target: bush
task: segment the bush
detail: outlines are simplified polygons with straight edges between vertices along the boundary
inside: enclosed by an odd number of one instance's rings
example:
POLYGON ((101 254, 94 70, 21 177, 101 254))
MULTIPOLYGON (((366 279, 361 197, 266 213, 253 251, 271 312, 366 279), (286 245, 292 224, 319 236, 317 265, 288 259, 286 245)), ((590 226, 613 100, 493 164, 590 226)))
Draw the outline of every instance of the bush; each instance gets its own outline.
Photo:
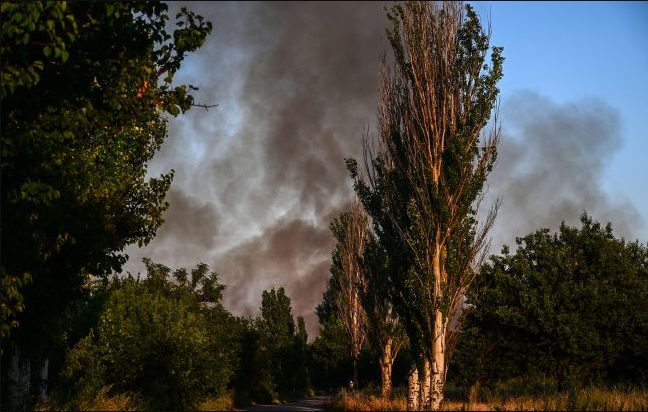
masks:
POLYGON ((236 354, 230 344, 232 317, 220 306, 220 294, 216 293, 212 302, 205 302, 204 292, 208 289, 214 293, 215 275, 206 278, 206 266, 200 266, 193 271, 199 274, 191 283, 172 284, 168 279, 169 269, 147 262, 148 277, 142 281, 129 277, 123 280, 110 296, 101 314, 97 328, 84 338, 69 352, 63 371, 64 387, 70 388, 66 397, 72 404, 80 407, 84 399, 90 399, 104 387, 111 386, 110 394, 135 393, 140 397, 145 407, 156 409, 186 409, 200 403, 205 397, 223 395, 236 363, 236 354), (196 290, 200 279, 204 280, 202 289, 196 290))
POLYGON ((484 384, 520 377, 543 375, 554 378, 560 390, 574 386, 645 382, 647 376, 645 366, 648 362, 648 248, 637 241, 629 243, 614 236, 610 225, 603 227, 583 213, 580 229, 563 224, 554 235, 547 228, 517 239, 518 248, 513 254, 504 246, 501 256, 492 256, 491 261, 483 266, 469 300, 472 304, 450 365, 449 379, 463 386, 470 386, 478 379, 484 384))

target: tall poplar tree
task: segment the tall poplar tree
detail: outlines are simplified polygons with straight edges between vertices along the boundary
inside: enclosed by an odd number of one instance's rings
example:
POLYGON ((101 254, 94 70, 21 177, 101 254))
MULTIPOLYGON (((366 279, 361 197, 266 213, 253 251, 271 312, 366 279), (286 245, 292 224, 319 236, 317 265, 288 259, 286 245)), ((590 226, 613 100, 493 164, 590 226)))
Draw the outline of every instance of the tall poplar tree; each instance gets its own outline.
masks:
POLYGON ((330 291, 334 297, 334 306, 341 324, 346 332, 349 354, 353 364, 353 382, 356 388, 358 384, 358 370, 357 365, 361 349, 367 335, 366 326, 367 328, 366 316, 361 299, 366 282, 362 259, 369 236, 368 218, 358 201, 354 201, 350 209, 341 213, 339 217, 335 218, 330 226, 337 243, 333 252, 331 271, 334 290, 330 291))
MULTIPOLYGON (((375 230, 390 256, 389 280, 393 301, 405 325, 412 347, 421 353, 419 365, 423 386, 420 406, 408 401, 409 408, 439 409, 443 400, 447 367, 456 337, 465 294, 475 277, 490 227, 495 217, 497 204, 480 226, 476 220, 484 183, 495 161, 499 130, 496 123, 488 132, 483 132, 495 107, 498 90, 496 85, 502 75, 501 47, 489 48, 489 35, 482 27, 476 14, 470 6, 455 2, 410 2, 393 6, 388 14, 391 24, 387 32, 394 56, 393 63, 384 62, 381 69, 378 113, 380 144, 376 157, 369 151, 365 152, 366 175, 361 177, 354 159, 346 163, 355 181, 355 189, 374 222, 375 230)), ((408 399, 418 399, 418 395, 410 393, 408 399)))
POLYGON ((367 335, 371 342, 379 351, 379 365, 381 373, 381 395, 387 399, 391 394, 392 386, 392 368, 396 357, 407 341, 404 329, 391 299, 388 285, 387 254, 381 247, 374 234, 370 232, 368 241, 362 258, 364 277, 363 288, 361 292, 361 300, 367 323, 367 335))

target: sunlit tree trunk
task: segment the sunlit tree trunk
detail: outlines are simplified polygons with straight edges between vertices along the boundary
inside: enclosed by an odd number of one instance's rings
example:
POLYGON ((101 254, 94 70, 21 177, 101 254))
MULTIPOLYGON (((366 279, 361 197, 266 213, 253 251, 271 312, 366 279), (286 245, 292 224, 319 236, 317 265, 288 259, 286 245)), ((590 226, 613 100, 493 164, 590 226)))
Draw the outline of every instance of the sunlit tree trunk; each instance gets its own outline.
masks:
POLYGON ((433 344, 433 361, 431 371, 431 382, 429 407, 433 410, 440 410, 444 398, 444 394, 446 370, 446 344, 445 340, 446 336, 446 323, 441 312, 436 311, 434 328, 436 338, 433 344))
POLYGON ((431 371, 430 362, 426 359, 423 363, 423 367, 422 374, 420 378, 420 410, 430 410, 431 380, 431 371))
POLYGON ((418 370, 415 363, 413 364, 408 377, 408 384, 407 407, 407 411, 415 411, 419 410, 420 403, 419 402, 420 392, 419 377, 418 370))
MULTIPOLYGON (((360 314, 361 308, 359 300, 358 287, 359 280, 354 280, 352 289, 350 290, 351 298, 350 296, 351 304, 351 326, 350 330, 351 342, 351 352, 353 367, 353 380, 354 388, 358 388, 358 361, 359 355, 365 335, 363 329, 363 325, 361 322, 360 314)), ((359 279, 359 274, 356 273, 355 277, 359 279)))
POLYGON ((394 360, 393 341, 393 337, 388 337, 384 346, 382 349, 381 360, 380 358, 381 378, 381 393, 382 397, 387 398, 391 395, 392 387, 392 369, 394 360))
MULTIPOLYGON (((433 337, 430 354, 430 359, 426 361, 426 370, 428 382, 426 382, 427 395, 426 400, 423 404, 424 409, 439 410, 444 398, 446 362, 446 318, 438 307, 434 310, 433 331, 433 337)), ((439 240, 442 235, 438 229, 433 240, 435 244, 430 248, 433 252, 432 259, 432 267, 434 278, 434 298, 436 302, 440 301, 443 297, 444 290, 447 283, 447 275, 445 269, 445 247, 439 240)))

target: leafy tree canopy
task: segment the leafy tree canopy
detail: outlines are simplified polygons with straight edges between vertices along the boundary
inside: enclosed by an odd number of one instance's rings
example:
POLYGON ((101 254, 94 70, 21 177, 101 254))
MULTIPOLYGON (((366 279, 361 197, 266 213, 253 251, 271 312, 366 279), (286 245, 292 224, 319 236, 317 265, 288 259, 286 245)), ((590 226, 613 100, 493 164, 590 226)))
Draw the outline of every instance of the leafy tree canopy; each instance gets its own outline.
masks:
POLYGON ((648 348, 648 248, 637 241, 631 243, 615 237, 609 224, 605 228, 584 213, 581 218, 581 228, 571 227, 563 223, 554 235, 546 228, 517 239, 518 248, 514 254, 505 246, 501 255, 492 257, 490 263, 484 265, 478 285, 471 299, 474 304, 465 332, 474 339, 465 339, 460 352, 465 352, 471 360, 463 365, 465 374, 490 380, 537 373, 555 377, 561 386, 577 380, 582 382, 606 380, 612 382, 645 380, 648 348))
POLYGON ((166 114, 177 115, 193 105, 192 86, 173 84, 173 78, 187 54, 203 45, 212 25, 184 7, 178 14, 175 31, 167 33, 168 21, 167 6, 160 1, 107 3, 34 1, 30 2, 3 2, 0 50, 2 60, 0 97, 1 103, 2 252, 1 273, 2 337, 20 321, 34 334, 50 321, 38 318, 44 314, 56 314, 76 296, 87 274, 103 275, 120 269, 127 257, 121 252, 127 244, 148 244, 162 221, 162 214, 167 206, 164 200, 174 171, 147 180, 147 164, 167 136, 166 114), (26 303, 28 310, 20 317, 16 317, 26 303))
MULTIPOLYGON (((222 306, 220 297, 206 305, 205 298, 206 284, 222 289, 216 273, 209 274, 207 265, 201 264, 194 269, 196 284, 171 282, 171 270, 165 266, 146 260, 147 277, 143 280, 129 276, 123 279, 114 278, 109 296, 102 310, 97 326, 70 351, 62 375, 62 386, 71 388, 75 399, 90 399, 101 387, 110 387, 117 393, 131 392, 140 396, 147 406, 157 409, 184 409, 196 405, 204 396, 222 394, 231 378, 238 362, 235 341, 236 321, 222 306)), ((187 272, 180 268, 175 274, 187 272)))
POLYGON ((280 345, 286 343, 294 336, 295 330, 295 323, 292 314, 290 299, 285 293, 284 287, 277 289, 272 288, 270 291, 262 291, 262 297, 261 314, 266 330, 267 336, 269 341, 276 345, 280 345))

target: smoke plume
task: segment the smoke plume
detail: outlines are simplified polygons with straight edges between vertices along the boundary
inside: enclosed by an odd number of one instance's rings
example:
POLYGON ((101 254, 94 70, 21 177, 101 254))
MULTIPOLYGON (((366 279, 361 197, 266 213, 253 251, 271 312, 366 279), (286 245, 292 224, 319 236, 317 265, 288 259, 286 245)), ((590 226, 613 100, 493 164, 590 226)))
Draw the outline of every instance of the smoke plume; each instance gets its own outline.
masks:
POLYGON ((600 100, 586 99, 572 103, 560 105, 534 92, 524 91, 513 95, 504 102, 502 117, 502 138, 498 150, 498 162, 488 181, 488 194, 491 201, 496 195, 503 200, 493 232, 493 252, 499 252, 499 246, 506 244, 514 246, 515 238, 540 228, 556 229, 562 221, 572 225, 580 226, 579 217, 583 210, 604 224, 611 222, 615 232, 631 240, 636 239, 644 223, 636 209, 625 199, 611 199, 602 188, 605 166, 621 146, 619 113, 614 109, 600 100))
MULTIPOLYGON (((292 299, 293 313, 304 316, 311 336, 318 330, 314 310, 325 288, 334 240, 328 228, 330 220, 351 201, 352 191, 343 160, 347 156, 360 157, 363 130, 374 130, 379 55, 388 48, 383 31, 387 23, 381 3, 190 3, 188 7, 212 21, 215 29, 204 48, 188 58, 176 80, 198 86, 197 102, 220 105, 206 112, 197 108, 170 122, 170 136, 149 167, 152 176, 175 168, 176 176, 167 198, 170 206, 157 236, 147 247, 127 249, 130 259, 125 269, 132 272, 143 271, 142 256, 172 267, 193 267, 199 262, 207 263, 225 285, 224 303, 234 314, 258 315, 262 290, 282 285, 292 299)), ((630 233, 639 216, 629 204, 613 202, 598 188, 606 160, 620 145, 618 116, 606 104, 588 101, 562 107, 531 93, 518 95, 503 104, 505 133, 500 149, 499 163, 492 176, 488 196, 502 196, 503 204, 494 232, 496 245, 541 226, 555 227, 563 218, 573 222, 584 208, 597 218, 613 220, 615 227, 630 233)), ((171 3, 171 7, 178 10, 182 4, 171 3)))
POLYGON ((188 6, 214 23, 214 32, 202 50, 187 59, 184 71, 178 74, 178 81, 198 85, 197 101, 220 106, 207 112, 196 109, 170 122, 170 137, 151 166, 151 175, 173 168, 177 174, 167 199, 171 205, 157 236, 147 248, 127 250, 131 258, 125 270, 142 271, 141 257, 146 256, 171 266, 192 266, 202 260, 221 275, 221 281, 227 285, 224 295, 225 305, 236 313, 247 315, 257 314, 262 290, 283 285, 292 300, 294 315, 304 315, 311 335, 318 329, 313 307, 320 301, 328 276, 333 239, 328 228, 329 222, 351 199, 351 183, 344 166, 344 157, 360 155, 363 131, 374 124, 379 53, 386 48, 384 29, 386 21, 381 4, 343 3, 192 3, 188 6))

